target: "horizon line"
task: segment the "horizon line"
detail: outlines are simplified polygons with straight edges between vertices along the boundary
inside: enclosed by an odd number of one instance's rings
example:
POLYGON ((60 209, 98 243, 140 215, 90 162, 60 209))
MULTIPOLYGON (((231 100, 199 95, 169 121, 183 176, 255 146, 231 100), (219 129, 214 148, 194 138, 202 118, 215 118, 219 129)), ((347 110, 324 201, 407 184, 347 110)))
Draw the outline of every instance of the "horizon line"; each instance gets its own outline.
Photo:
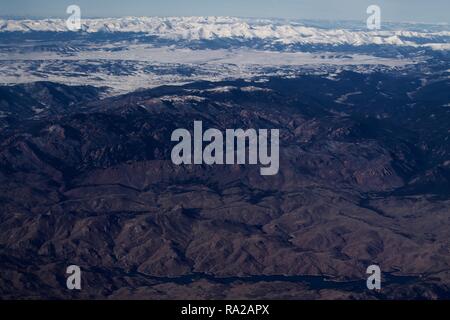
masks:
MULTIPOLYGON (((207 18, 211 17, 218 18, 234 18, 243 19, 266 20, 297 21, 327 22, 356 22, 365 23, 366 19, 344 19, 304 18, 267 17, 234 16, 232 15, 159 15, 145 15, 139 16, 128 15, 124 16, 87 16, 82 18, 89 20, 114 19, 135 18, 207 18)), ((5 20, 64 20, 68 18, 68 16, 49 16, 45 17, 41 16, 32 16, 26 15, 22 16, 18 15, 0 15, 0 19, 5 20)), ((404 20, 400 21, 388 20, 383 20, 384 23, 393 24, 414 24, 437 25, 450 25, 450 22, 446 22, 442 21, 438 22, 412 21, 408 21, 404 20)))

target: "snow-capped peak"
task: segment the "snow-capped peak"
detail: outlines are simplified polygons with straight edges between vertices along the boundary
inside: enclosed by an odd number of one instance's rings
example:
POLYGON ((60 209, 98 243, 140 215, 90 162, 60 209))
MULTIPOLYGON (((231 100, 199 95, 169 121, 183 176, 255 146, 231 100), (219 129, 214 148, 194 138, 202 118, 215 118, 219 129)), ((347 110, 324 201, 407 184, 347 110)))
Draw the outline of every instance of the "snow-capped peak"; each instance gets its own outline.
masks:
MULTIPOLYGON (((399 45, 419 46, 417 39, 421 39, 420 44, 433 43, 435 48, 439 43, 448 44, 450 37, 450 31, 428 32, 407 31, 403 30, 397 31, 358 31, 343 29, 330 29, 311 27, 298 23, 292 23, 258 19, 244 19, 228 17, 125 17, 121 18, 87 19, 83 20, 82 30, 87 33, 104 32, 126 32, 143 33, 165 39, 194 41, 198 40, 229 39, 255 39, 268 40, 285 44, 310 44, 359 45, 376 44, 399 45)), ((36 31, 67 32, 66 21, 62 19, 46 19, 44 20, 0 20, 0 32, 25 32, 36 31)))

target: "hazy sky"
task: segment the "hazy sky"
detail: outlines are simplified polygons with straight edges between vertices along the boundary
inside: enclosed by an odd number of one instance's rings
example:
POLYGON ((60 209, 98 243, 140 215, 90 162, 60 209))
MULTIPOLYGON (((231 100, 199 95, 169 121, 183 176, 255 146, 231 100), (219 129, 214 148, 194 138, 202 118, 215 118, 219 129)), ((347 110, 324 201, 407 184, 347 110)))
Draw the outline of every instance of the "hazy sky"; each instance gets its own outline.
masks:
POLYGON ((0 0, 0 16, 43 17, 65 17, 67 5, 76 4, 80 6, 84 17, 150 16, 193 16, 210 15, 248 17, 268 17, 337 20, 357 20, 366 19, 366 8, 371 4, 378 4, 382 10, 382 19, 389 21, 411 21, 436 23, 441 22, 450 22, 450 0, 313 0, 178 0, 44 0, 0 0))

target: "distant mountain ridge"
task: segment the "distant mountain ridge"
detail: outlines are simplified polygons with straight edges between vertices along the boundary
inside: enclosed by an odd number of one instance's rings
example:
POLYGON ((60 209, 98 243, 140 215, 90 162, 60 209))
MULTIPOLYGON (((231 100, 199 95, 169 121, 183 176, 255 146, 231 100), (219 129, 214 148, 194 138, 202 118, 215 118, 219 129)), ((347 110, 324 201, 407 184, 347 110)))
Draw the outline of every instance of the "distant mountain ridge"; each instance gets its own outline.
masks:
MULTIPOLYGON (((388 45, 422 47, 423 46, 441 50, 450 50, 450 30, 444 26, 432 31, 428 30, 416 31, 406 30, 404 24, 396 30, 391 29, 387 30, 373 31, 359 29, 355 30, 340 27, 334 28, 323 28, 316 26, 309 26, 304 23, 262 19, 248 19, 228 17, 125 17, 122 18, 83 19, 82 31, 87 33, 112 32, 119 32, 142 33, 155 36, 162 39, 195 41, 202 40, 231 39, 254 40, 272 40, 281 44, 314 44, 351 45, 355 46, 368 45, 388 45)), ((62 19, 24 20, 0 20, 0 32, 67 32, 66 21, 62 19)))

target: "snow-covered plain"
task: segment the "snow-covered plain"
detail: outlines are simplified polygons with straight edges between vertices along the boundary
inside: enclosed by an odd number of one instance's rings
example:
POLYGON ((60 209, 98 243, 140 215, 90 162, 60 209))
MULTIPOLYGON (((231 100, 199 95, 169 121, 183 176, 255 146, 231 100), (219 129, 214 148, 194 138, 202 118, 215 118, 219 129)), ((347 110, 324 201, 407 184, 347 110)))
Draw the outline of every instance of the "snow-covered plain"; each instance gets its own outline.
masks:
POLYGON ((97 47, 90 47, 90 50, 81 51, 75 54, 66 54, 55 52, 11 53, 4 53, 0 52, 0 60, 25 60, 29 61, 38 60, 60 60, 64 61, 83 60, 94 60, 98 59, 105 60, 116 61, 120 60, 175 64, 179 63, 186 64, 229 64, 241 66, 246 65, 279 66, 290 66, 317 64, 350 65, 366 64, 371 65, 401 66, 412 62, 405 59, 397 59, 383 58, 362 54, 348 54, 344 56, 325 52, 318 53, 300 52, 290 52, 267 50, 255 50, 246 48, 242 48, 230 50, 222 49, 198 49, 165 47, 155 47, 148 45, 131 45, 116 51, 105 51, 101 46, 97 47))
POLYGON ((166 84, 180 84, 200 80, 216 81, 240 78, 252 78, 260 76, 289 76, 306 72, 306 69, 319 70, 327 68, 357 68, 362 65, 366 69, 382 67, 387 68, 403 67, 414 62, 407 59, 382 58, 361 54, 348 54, 343 57, 334 53, 323 53, 264 51, 245 48, 229 50, 221 49, 198 49, 163 47, 154 47, 147 45, 130 45, 122 50, 116 51, 105 51, 100 47, 91 47, 87 50, 68 54, 58 52, 0 53, 0 83, 6 84, 31 82, 44 80, 72 84, 88 84, 96 86, 106 86, 111 88, 110 94, 119 94, 142 88, 148 88, 166 84))

